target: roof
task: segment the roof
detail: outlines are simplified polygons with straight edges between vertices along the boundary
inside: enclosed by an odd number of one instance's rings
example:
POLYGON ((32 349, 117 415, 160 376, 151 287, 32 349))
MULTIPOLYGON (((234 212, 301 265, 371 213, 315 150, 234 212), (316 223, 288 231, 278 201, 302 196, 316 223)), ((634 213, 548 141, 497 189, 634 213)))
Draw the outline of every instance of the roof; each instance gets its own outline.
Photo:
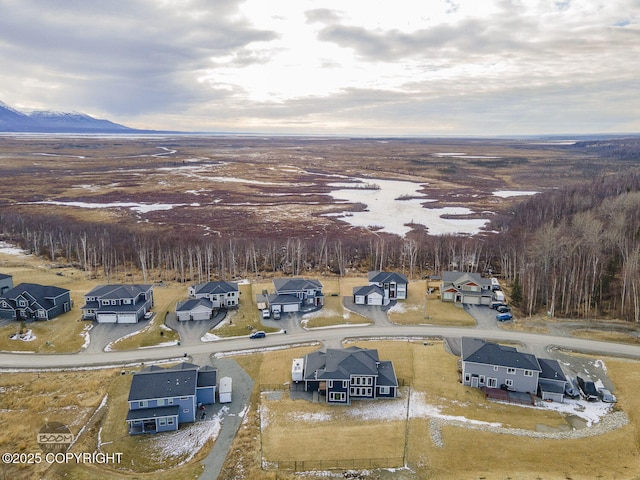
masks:
POLYGON ((214 282, 209 282, 197 284, 192 287, 195 294, 224 294, 232 292, 238 292, 238 284, 234 282, 218 281, 214 282))
POLYGON ((408 284, 408 280, 406 276, 400 273, 393 272, 375 271, 371 271, 367 273, 369 282, 382 283, 386 283, 391 282, 408 284))
POLYGON ((309 290, 322 289, 322 284, 317 280, 307 280, 299 277, 297 278, 279 278, 273 279, 274 286, 277 292, 284 291, 298 291, 309 290))
POLYGON ((179 416, 179 408, 178 404, 173 406, 167 406, 151 408, 145 408, 129 410, 126 419, 128 421, 135 420, 139 420, 163 417, 174 416, 179 416))
POLYGON ((198 388, 211 387, 215 387, 217 382, 217 369, 207 365, 202 367, 198 371, 197 386, 198 388))
POLYGON ((556 382, 545 379, 539 379, 538 384, 542 392, 546 392, 560 394, 564 394, 564 386, 556 382))
POLYGON ((268 300, 270 305, 279 304, 299 304, 303 301, 301 299, 293 295, 283 294, 279 294, 273 295, 273 294, 268 296, 268 300))
POLYGON ((468 272, 446 271, 442 273, 442 282, 445 284, 449 284, 460 285, 468 283, 474 283, 482 287, 489 288, 491 287, 491 283, 490 279, 484 278, 478 273, 468 272))
POLYGON ((464 362, 492 365, 536 371, 541 371, 538 361, 534 355, 519 352, 513 347, 504 346, 475 338, 463 337, 461 353, 464 362))
POLYGON ((39 302, 49 298, 54 298, 69 293, 70 290, 54 286, 46 286, 30 283, 20 283, 20 284, 11 289, 7 290, 0 298, 14 299, 26 292, 39 302))
POLYGON ((371 294, 376 293, 383 297, 384 297, 384 292, 381 287, 379 287, 376 285, 366 285, 368 286, 353 287, 353 295, 359 295, 366 296, 371 294))
POLYGON ((198 366, 190 363, 181 363, 171 368, 151 369, 146 369, 136 373, 133 376, 129 394, 128 401, 133 401, 183 396, 195 395, 196 389, 197 373, 198 366))
POLYGON ((213 310, 213 303, 209 300, 205 298, 199 299, 189 299, 185 301, 178 303, 176 307, 176 311, 191 311, 199 306, 203 306, 209 309, 213 310))
POLYGON ((0 273, 0 280, 2 280, 12 278, 12 275, 0 273))
POLYGON ((567 381, 566 377, 564 374, 558 361, 553 359, 542 358, 538 358, 538 362, 541 368, 541 372, 539 376, 540 379, 544 379, 565 382, 567 381))
POLYGON ((133 298, 152 289, 152 285, 140 284, 112 284, 108 285, 98 285, 84 296, 94 296, 103 299, 120 299, 133 298))
POLYGON ((378 384, 384 386, 397 386, 397 381, 393 367, 392 362, 380 362, 377 349, 364 349, 354 346, 346 349, 328 349, 324 352, 320 351, 310 353, 305 357, 304 376, 305 380, 347 380, 353 375, 359 375, 378 376, 378 384))

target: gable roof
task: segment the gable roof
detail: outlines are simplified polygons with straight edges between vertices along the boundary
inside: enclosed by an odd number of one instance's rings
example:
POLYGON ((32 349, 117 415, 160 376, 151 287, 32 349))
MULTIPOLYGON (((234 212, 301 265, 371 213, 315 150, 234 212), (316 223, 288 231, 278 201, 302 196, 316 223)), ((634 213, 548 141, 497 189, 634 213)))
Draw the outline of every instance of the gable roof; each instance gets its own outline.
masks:
POLYGON ((382 297, 384 297, 384 292, 380 286, 374 285, 366 285, 368 286, 353 287, 353 294, 360 296, 366 296, 371 294, 376 293, 382 297))
POLYGON ((185 301, 179 302, 176 307, 176 312, 183 311, 191 311, 199 306, 203 306, 209 309, 213 310, 213 303, 209 300, 205 298, 199 299, 189 299, 185 301))
POLYGON ((224 294, 234 292, 238 292, 238 284, 234 282, 218 281, 213 282, 209 282, 197 284, 192 287, 195 294, 224 294))
POLYGON ((52 286, 46 286, 30 283, 20 283, 20 284, 11 289, 7 290, 0 298, 15 299, 26 293, 28 297, 40 303, 46 299, 53 298, 69 293, 69 290, 60 287, 52 286))
POLYGON ((541 368, 541 372, 539 376, 542 379, 553 380, 565 382, 567 381, 566 377, 564 374, 558 361, 553 359, 542 358, 538 358, 538 361, 541 368))
POLYGON ((272 294, 268 296, 268 301, 270 305, 285 304, 301 304, 301 299, 294 295, 286 294, 272 294))
POLYGON ((487 288, 491 287, 491 279, 483 278, 480 274, 471 272, 446 271, 442 273, 442 282, 445 284, 461 285, 462 286, 466 284, 471 283, 487 288))
POLYGON ((375 271, 371 271, 367 273, 369 282, 382 283, 386 283, 391 282, 408 284, 408 280, 406 276, 400 273, 393 272, 375 271))
POLYGON ((214 368, 208 365, 201 367, 198 371, 197 387, 200 388, 211 387, 211 386, 215 387, 217 383, 217 369, 214 368))
POLYGON ((124 299, 137 297, 141 293, 149 292, 152 288, 152 285, 140 284, 111 284, 107 285, 98 285, 84 296, 94 296, 103 299, 124 299))
POLYGON ((186 363, 182 363, 170 368, 152 368, 141 370, 133 375, 128 401, 135 401, 152 399, 195 395, 197 378, 197 365, 186 363))
POLYGON ((284 291, 298 291, 309 290, 322 289, 322 284, 317 280, 309 280, 298 277, 299 278, 279 278, 273 279, 274 286, 277 292, 284 291))
POLYGON ((537 359, 534 355, 519 352, 513 347, 504 346, 475 338, 463 337, 461 350, 462 360, 466 362, 524 369, 541 372, 541 369, 537 359))

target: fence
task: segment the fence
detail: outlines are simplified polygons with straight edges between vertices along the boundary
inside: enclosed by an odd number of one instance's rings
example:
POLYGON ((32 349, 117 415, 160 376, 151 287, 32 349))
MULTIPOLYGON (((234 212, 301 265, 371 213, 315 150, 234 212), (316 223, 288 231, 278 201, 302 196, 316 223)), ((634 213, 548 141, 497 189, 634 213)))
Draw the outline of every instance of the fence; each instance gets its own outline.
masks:
POLYGON ((338 470, 360 470, 382 468, 399 468, 404 466, 404 459, 401 457, 393 458, 350 459, 311 460, 292 460, 272 461, 264 462, 263 466, 265 470, 281 470, 298 472, 305 471, 338 470))

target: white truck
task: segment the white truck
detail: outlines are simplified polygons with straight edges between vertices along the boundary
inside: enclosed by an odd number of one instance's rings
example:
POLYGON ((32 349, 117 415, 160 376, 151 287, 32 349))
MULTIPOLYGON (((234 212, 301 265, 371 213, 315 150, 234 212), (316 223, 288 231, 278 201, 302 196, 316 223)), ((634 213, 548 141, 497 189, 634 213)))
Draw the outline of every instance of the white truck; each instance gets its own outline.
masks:
POLYGON ((302 358, 294 358, 292 364, 292 381, 297 382, 302 381, 303 377, 304 359, 302 358))

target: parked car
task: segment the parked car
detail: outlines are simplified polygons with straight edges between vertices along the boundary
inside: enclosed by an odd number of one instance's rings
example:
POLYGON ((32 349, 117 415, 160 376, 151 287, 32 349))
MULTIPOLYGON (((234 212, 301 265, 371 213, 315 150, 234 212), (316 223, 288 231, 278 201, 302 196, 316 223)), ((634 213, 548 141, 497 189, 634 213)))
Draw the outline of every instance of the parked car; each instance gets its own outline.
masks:
POLYGON ((153 312, 151 311, 149 311, 144 314, 144 319, 149 319, 153 317, 153 312))
POLYGON ((599 388, 598 391, 598 395, 601 400, 602 401, 608 403, 616 403, 617 399, 608 389, 604 388, 599 388))
POLYGON ((251 333, 249 337, 251 339, 265 338, 266 337, 266 333, 263 331, 256 331, 252 333, 251 333))
POLYGON ((565 395, 571 398, 576 398, 580 397, 581 393, 577 382, 575 378, 567 375, 567 381, 565 385, 565 395))
POLYGON ((510 307, 506 305, 501 305, 496 308, 497 312, 502 313, 506 313, 511 311, 510 307))
POLYGON ((496 309, 501 306, 506 306, 506 305, 503 301, 499 301, 495 300, 491 302, 489 306, 492 309, 496 309))
POLYGON ((262 318, 265 319, 269 319, 271 315, 269 309, 266 309, 266 308, 262 310, 262 318))
POLYGON ((279 320, 281 317, 281 312, 277 310, 273 312, 273 319, 275 320, 279 320))
POLYGON ((501 322, 505 321, 509 321, 512 320, 513 316, 509 313, 499 313, 496 317, 497 321, 501 322))
POLYGON ((596 401, 599 399, 598 392, 595 386, 594 382, 587 378, 583 379, 582 377, 578 376, 577 378, 578 384, 582 393, 586 400, 591 401, 596 401))

